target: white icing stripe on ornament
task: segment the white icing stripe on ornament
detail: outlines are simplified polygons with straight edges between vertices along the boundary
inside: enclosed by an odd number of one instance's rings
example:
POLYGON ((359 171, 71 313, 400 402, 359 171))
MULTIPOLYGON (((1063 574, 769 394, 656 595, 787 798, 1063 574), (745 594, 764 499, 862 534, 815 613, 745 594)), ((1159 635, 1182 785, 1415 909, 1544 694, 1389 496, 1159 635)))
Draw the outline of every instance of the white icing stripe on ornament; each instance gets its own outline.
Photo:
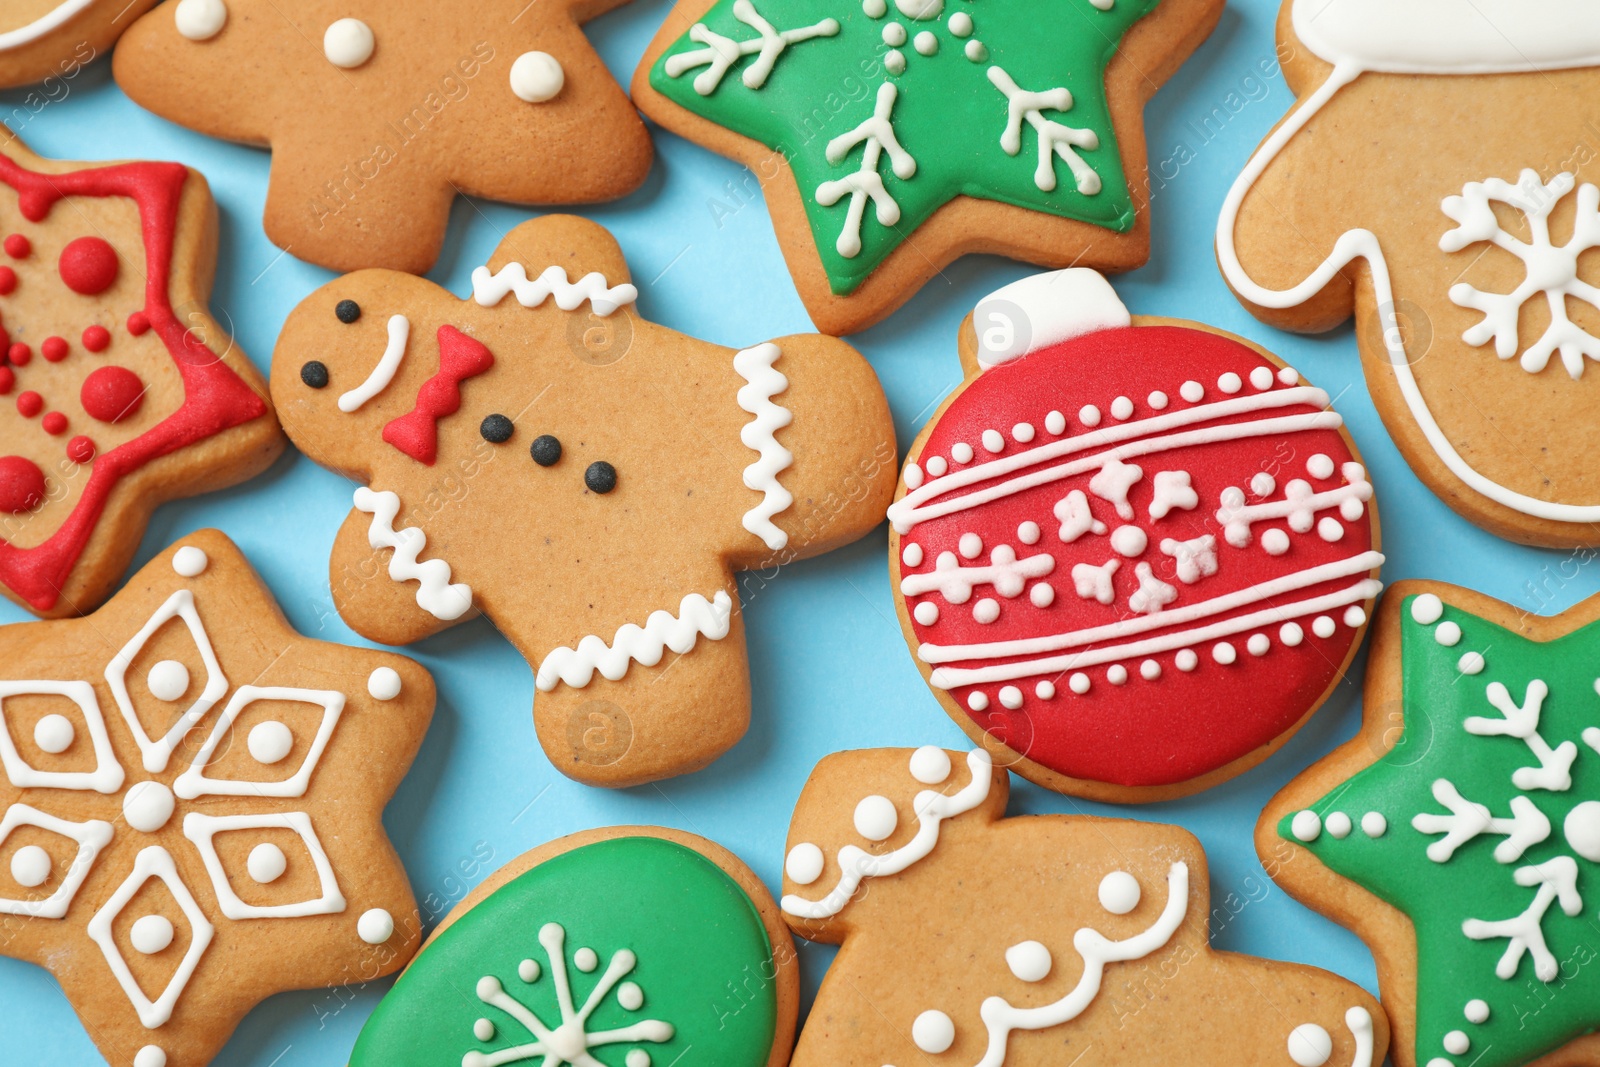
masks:
POLYGON ((590 272, 573 284, 562 266, 551 265, 535 278, 530 279, 523 264, 509 261, 497 273, 491 274, 487 266, 479 266, 472 272, 473 295, 479 306, 493 307, 511 293, 523 307, 536 308, 553 295, 558 307, 565 311, 575 310, 587 300, 596 314, 604 318, 636 300, 638 292, 635 286, 625 283, 610 288, 606 278, 598 272, 590 272))
POLYGON ((1407 0, 1295 0, 1292 18, 1296 36, 1314 53, 1332 63, 1356 63, 1364 70, 1400 74, 1483 74, 1553 70, 1600 65, 1600 25, 1592 0, 1407 0))
POLYGON ((173 751, 192 728, 228 690, 228 682, 215 655, 211 642, 198 614, 192 592, 184 588, 173 593, 128 643, 117 654, 106 667, 105 677, 124 720, 129 727, 141 752, 144 769, 154 774, 165 770, 173 751), (132 702, 126 683, 126 672, 134 659, 154 634, 175 617, 182 619, 189 631, 206 671, 207 681, 201 695, 183 714, 176 717, 168 731, 159 739, 150 739, 132 702))
MULTIPOLYGON (((1371 599, 1381 591, 1381 582, 1366 578, 1340 591, 1301 601, 1272 606, 1247 615, 1201 627, 1126 644, 1108 646, 1047 658, 973 669, 938 667, 931 674, 930 685, 947 690, 961 686, 1011 680, 1086 668, 1109 662, 1158 654, 1277 624, 1283 620, 1300 617, 1371 599)), ((943 646, 953 659, 975 658, 965 651, 977 646, 943 646)), ((1143 617, 1161 623, 1161 615, 1143 617)))
POLYGON ((1327 410, 1311 414, 1212 426, 1179 434, 1155 436, 1181 427, 1290 406, 1327 407, 1329 397, 1323 390, 1311 387, 1296 387, 1203 404, 1137 421, 1118 423, 980 464, 928 481, 889 507, 887 516, 902 535, 922 521, 958 510, 1102 466, 1107 460, 1154 454, 1171 449, 1303 429, 1336 428, 1343 424, 1337 413, 1327 410), (954 507, 927 503, 949 492, 1035 467, 1042 463, 1110 445, 1119 446, 1079 460, 1067 467, 1051 468, 1025 479, 1025 484, 1009 483, 983 491, 986 495, 1004 487, 1005 491, 993 496, 969 495, 958 500, 974 502, 954 507))
POLYGON ((984 371, 999 364, 1079 336, 1131 325, 1131 315, 1108 281, 1099 272, 1086 268, 1072 268, 1029 276, 990 293, 979 302, 972 318, 978 343, 978 364, 984 371), (1018 308, 1028 308, 1026 324, 1015 321, 1018 308))
POLYGON ((227 918, 235 920, 263 918, 293 918, 344 912, 347 903, 339 890, 331 862, 314 829, 309 815, 304 812, 222 816, 211 816, 192 812, 185 815, 182 825, 183 834, 196 845, 210 877, 219 907, 227 918), (321 895, 312 899, 270 906, 251 905, 243 901, 234 890, 215 847, 214 838, 217 833, 266 828, 288 829, 296 833, 307 850, 318 878, 321 895))
POLYGON ((1047 554, 1037 554, 1019 560, 1009 545, 999 545, 991 552, 989 565, 966 567, 959 564, 954 554, 947 552, 940 554, 934 571, 907 575, 901 581, 901 594, 908 597, 938 591, 951 605, 964 603, 970 598, 974 585, 991 584, 1000 595, 1010 598, 1018 597, 1024 590, 1026 579, 1048 575, 1055 569, 1055 559, 1047 554))
POLYGON ((918 657, 924 662, 935 664, 978 658, 1000 658, 1057 651, 1105 640, 1121 640, 1149 631, 1187 624, 1322 583, 1372 571, 1384 562, 1383 554, 1369 550, 1358 555, 1284 575, 1207 600, 1185 605, 1148 617, 1122 619, 1113 623, 1052 635, 983 644, 949 646, 925 643, 918 647, 918 657))
POLYGON ((397 582, 418 581, 416 600, 419 606, 441 621, 452 621, 461 617, 472 607, 473 593, 469 584, 451 582, 452 569, 449 563, 441 559, 419 562, 419 556, 426 546, 426 534, 415 526, 395 530, 394 521, 399 514, 400 502, 396 493, 389 491, 374 492, 365 486, 354 490, 354 508, 372 515, 367 541, 372 549, 389 549, 393 552, 388 568, 389 577, 397 582))
POLYGON ((764 85, 779 57, 788 45, 820 37, 832 37, 840 31, 840 24, 836 19, 826 18, 812 25, 779 31, 759 13, 750 0, 735 0, 731 11, 738 21, 755 29, 759 36, 738 41, 711 30, 703 23, 695 23, 687 36, 707 47, 671 55, 664 61, 663 70, 669 77, 676 78, 696 67, 707 67, 691 81, 695 91, 704 97, 715 91, 732 65, 745 56, 759 53, 758 58, 743 71, 740 79, 747 88, 754 90, 764 85))
POLYGON ((12 50, 35 41, 60 27, 93 4, 96 0, 65 0, 38 18, 20 27, 0 34, 0 51, 12 50))
POLYGON ((19 788, 45 788, 94 791, 104 794, 115 793, 124 782, 125 774, 117 760, 93 686, 86 681, 34 681, 0 681, 0 759, 9 782, 19 788), (95 757, 95 768, 91 771, 44 771, 35 768, 23 759, 3 719, 3 705, 6 698, 24 695, 45 695, 66 697, 79 708, 87 728, 95 757))
MULTIPOLYGON (((1327 258, 1299 284, 1287 290, 1270 290, 1250 279, 1239 258, 1234 235, 1244 198, 1285 147, 1336 94, 1365 71, 1361 61, 1344 53, 1328 57, 1335 65, 1324 84, 1302 102, 1262 144, 1231 187, 1220 214, 1216 234, 1217 257, 1227 281, 1242 299, 1265 308, 1284 309, 1304 304, 1319 295, 1358 258, 1367 261, 1387 355, 1403 398, 1420 430, 1446 468, 1472 490, 1511 509, 1538 518, 1571 523, 1600 523, 1600 504, 1569 504, 1535 498, 1503 486, 1475 470, 1459 453, 1439 425, 1420 390, 1405 348, 1405 332, 1397 317, 1389 269, 1378 236, 1366 229, 1349 230, 1339 237, 1327 258)), ((1565 0, 1580 5, 1583 0, 1565 0)))
POLYGON ((956 793, 947 795, 930 790, 919 791, 912 804, 919 824, 915 836, 903 846, 885 854, 875 855, 852 845, 842 847, 836 856, 842 873, 835 887, 822 899, 812 900, 793 894, 784 895, 781 908, 789 914, 805 919, 822 919, 837 915, 849 902, 865 879, 898 874, 929 855, 937 843, 942 822, 977 808, 989 795, 993 774, 992 759, 984 749, 974 749, 967 754, 970 781, 956 793))
POLYGON ((210 735, 197 752, 191 764, 172 784, 173 793, 186 800, 208 795, 278 797, 300 797, 305 795, 311 775, 328 743, 344 709, 346 698, 339 692, 288 687, 260 687, 246 684, 238 688, 220 716, 210 735), (319 705, 323 713, 317 731, 297 772, 282 780, 270 782, 212 778, 203 773, 244 708, 258 701, 271 701, 319 705))
POLYGON ((92 916, 86 926, 86 933, 100 947, 115 978, 147 1029, 157 1029, 169 1020, 177 1001, 214 935, 214 929, 181 879, 171 855, 164 847, 150 846, 141 850, 136 857, 133 869, 101 909, 92 916), (152 878, 163 881, 189 923, 191 941, 179 964, 159 996, 153 1002, 144 993, 115 942, 112 931, 114 921, 141 888, 152 878))
POLYGON ((769 342, 739 352, 734 356, 733 368, 748 383, 737 391, 737 400, 740 408, 754 417, 741 429, 740 438, 745 446, 757 452, 759 458, 745 468, 742 478, 746 487, 763 494, 762 503, 743 514, 743 528, 760 538, 772 551, 781 550, 787 545, 789 535, 772 522, 772 517, 788 508, 793 502, 793 495, 781 485, 778 475, 792 465, 793 454, 776 441, 775 432, 791 424, 793 416, 789 410, 773 402, 772 397, 787 390, 788 378, 773 367, 781 352, 777 345, 769 342))
POLYGON ((550 692, 560 683, 582 688, 591 682, 596 671, 608 680, 617 681, 624 677, 634 662, 651 668, 659 663, 667 649, 683 655, 692 650, 701 636, 711 640, 722 640, 730 631, 733 602, 727 592, 718 590, 710 602, 698 592, 683 596, 676 616, 665 610, 656 610, 650 614, 644 627, 628 622, 618 629, 609 645, 600 636, 590 635, 581 638, 576 648, 558 647, 541 659, 536 676, 536 689, 550 692))
POLYGON ((409 318, 398 314, 390 317, 387 324, 387 345, 380 359, 363 384, 340 395, 337 405, 341 411, 348 414, 356 411, 388 387, 397 373, 407 347, 410 330, 409 318))
MULTIPOLYGON (((13 914, 35 918, 58 919, 64 917, 76 893, 90 872, 101 850, 112 840, 113 828, 110 823, 99 820, 76 822, 65 820, 22 803, 13 803, 6 810, 4 817, 0 819, 0 841, 4 841, 15 828, 22 825, 33 826, 75 841, 79 847, 58 887, 47 897, 28 900, 0 897, 0 914, 13 914)), ((0 736, 6 732, 0 727, 0 736)))

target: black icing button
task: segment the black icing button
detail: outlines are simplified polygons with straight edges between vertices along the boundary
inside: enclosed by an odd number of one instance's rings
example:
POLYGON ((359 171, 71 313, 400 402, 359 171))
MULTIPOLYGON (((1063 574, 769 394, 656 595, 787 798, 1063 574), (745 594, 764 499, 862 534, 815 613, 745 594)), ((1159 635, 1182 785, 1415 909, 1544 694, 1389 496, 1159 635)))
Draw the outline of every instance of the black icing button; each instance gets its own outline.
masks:
POLYGON ((335 308, 335 313, 340 322, 346 324, 355 323, 361 316, 361 306, 353 300, 346 299, 338 302, 335 308))
POLYGON ((596 461, 587 468, 584 476, 585 484, 591 491, 601 494, 609 493, 616 488, 618 477, 616 469, 609 463, 604 461, 596 461))
POLYGON ((530 453, 534 461, 542 467, 550 467, 560 460, 562 453, 562 447, 560 441, 554 436, 546 434, 538 437, 533 441, 530 447, 530 453))
POLYGON ((323 389, 329 384, 330 378, 327 367, 320 361, 312 360, 305 363, 301 368, 300 375, 303 384, 314 389, 323 389))
POLYGON ((497 413, 486 416, 480 424, 480 434, 489 443, 500 444, 509 440, 513 433, 513 425, 512 420, 502 414, 497 413))

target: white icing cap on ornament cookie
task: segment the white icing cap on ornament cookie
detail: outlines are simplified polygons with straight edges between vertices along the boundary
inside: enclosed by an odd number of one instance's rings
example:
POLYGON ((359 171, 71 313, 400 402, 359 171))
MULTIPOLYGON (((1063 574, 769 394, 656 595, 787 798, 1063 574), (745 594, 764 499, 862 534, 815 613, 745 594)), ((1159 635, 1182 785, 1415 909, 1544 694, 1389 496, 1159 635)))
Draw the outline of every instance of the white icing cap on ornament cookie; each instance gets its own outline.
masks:
POLYGON ((978 342, 978 363, 985 370, 1035 351, 1083 335, 1131 325, 1130 314, 1107 280, 1099 272, 1086 268, 1071 268, 1023 278, 983 297, 974 312, 973 322, 978 342))
POLYGON ((1406 74, 1478 74, 1562 69, 1600 65, 1600 23, 1593 0, 1294 0, 1293 23, 1296 36, 1314 53, 1329 62, 1369 71, 1406 74))

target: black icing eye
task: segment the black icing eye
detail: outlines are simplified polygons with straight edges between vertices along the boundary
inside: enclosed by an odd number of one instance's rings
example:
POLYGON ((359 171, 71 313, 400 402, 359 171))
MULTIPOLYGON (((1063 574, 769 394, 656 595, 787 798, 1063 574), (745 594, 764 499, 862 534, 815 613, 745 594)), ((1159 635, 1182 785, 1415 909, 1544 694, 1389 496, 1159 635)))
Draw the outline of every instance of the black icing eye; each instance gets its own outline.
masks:
POLYGON ((530 453, 534 461, 542 467, 550 467, 560 460, 562 453, 562 446, 558 439, 551 435, 546 434, 538 436, 531 444, 530 453))
POLYGON ((325 365, 319 361, 313 360, 305 363, 301 368, 300 375, 303 384, 314 389, 323 389, 328 385, 330 380, 329 373, 325 365))
POLYGON ((361 306, 353 300, 346 299, 340 301, 335 308, 335 313, 340 322, 346 324, 355 323, 361 316, 361 306))
POLYGON ((500 444, 509 440, 513 432, 513 422, 507 417, 497 413, 485 417, 480 424, 480 434, 489 443, 500 444))
POLYGON ((616 469, 609 463, 604 461, 596 461, 586 469, 584 477, 586 486, 595 493, 605 494, 610 492, 616 488, 618 477, 616 469))

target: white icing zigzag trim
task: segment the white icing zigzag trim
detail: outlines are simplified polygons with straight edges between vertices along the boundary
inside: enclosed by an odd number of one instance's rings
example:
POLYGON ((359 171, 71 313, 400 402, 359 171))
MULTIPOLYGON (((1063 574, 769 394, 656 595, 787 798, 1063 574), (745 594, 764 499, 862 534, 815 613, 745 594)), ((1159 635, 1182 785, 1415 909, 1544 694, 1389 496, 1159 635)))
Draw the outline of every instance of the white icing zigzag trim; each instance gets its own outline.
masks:
POLYGON ((662 609, 652 612, 643 628, 631 623, 620 626, 609 646, 600 636, 588 635, 580 640, 576 649, 564 646, 555 649, 543 658, 536 673, 536 689, 542 692, 552 691, 560 682, 578 688, 588 685, 597 671, 608 680, 617 681, 625 677, 633 661, 649 668, 657 665, 668 648, 680 655, 692 651, 701 635, 713 641, 725 638, 730 631, 732 600, 726 592, 718 590, 711 601, 697 593, 687 594, 680 603, 678 616, 662 609))
POLYGON ((569 281, 566 271, 558 265, 551 265, 535 278, 529 279, 524 264, 509 262, 493 275, 486 266, 477 267, 472 274, 474 300, 481 306, 492 307, 512 293, 523 307, 536 308, 553 295, 558 307, 566 311, 574 310, 587 300, 596 314, 604 318, 636 300, 638 292, 635 286, 626 283, 609 288, 607 279, 598 272, 591 272, 574 283, 569 281))
POLYGON ((763 494, 762 503, 746 512, 742 521, 743 527, 775 551, 787 547, 788 535, 771 521, 774 515, 787 509, 793 502, 793 495, 781 485, 778 475, 792 465, 794 455, 776 441, 774 432, 792 423, 792 412, 773 402, 772 397, 788 389, 788 378, 772 366, 782 353, 776 344, 768 342, 736 353, 733 363, 734 369, 748 384, 738 389, 737 400, 741 409, 755 417, 741 429, 741 442, 758 453, 760 458, 745 468, 743 478, 745 486, 763 494))
POLYGON ((420 582, 415 598, 419 606, 441 621, 453 621, 464 615, 472 607, 473 591, 469 585, 462 583, 451 584, 451 564, 439 558, 420 563, 418 558, 426 545, 426 534, 415 526, 397 530, 393 526, 401 505, 397 494, 389 491, 375 492, 365 486, 354 490, 354 507, 373 516, 368 533, 368 542, 373 549, 393 549, 388 571, 391 579, 402 582, 412 580, 420 582))

